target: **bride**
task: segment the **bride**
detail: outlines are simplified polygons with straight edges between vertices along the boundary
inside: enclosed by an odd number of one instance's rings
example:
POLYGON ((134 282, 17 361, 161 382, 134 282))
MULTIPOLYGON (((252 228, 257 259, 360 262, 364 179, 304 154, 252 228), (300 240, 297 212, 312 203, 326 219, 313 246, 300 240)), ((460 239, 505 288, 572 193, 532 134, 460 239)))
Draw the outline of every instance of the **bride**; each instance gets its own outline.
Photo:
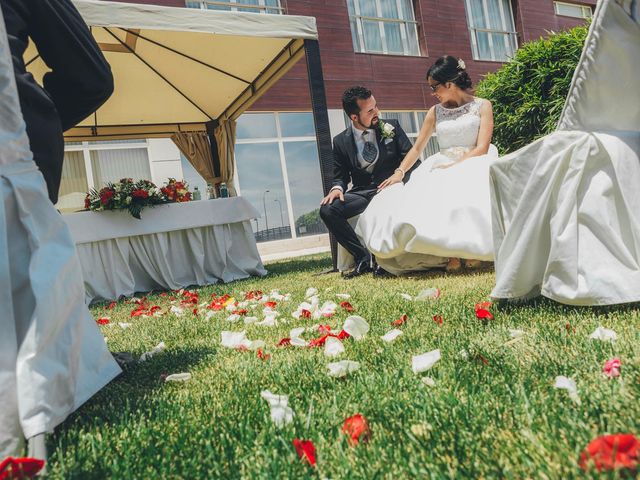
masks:
POLYGON ((489 174, 490 160, 498 158, 497 149, 490 144, 493 128, 492 106, 490 102, 473 96, 470 91, 472 85, 463 61, 451 56, 443 56, 427 71, 427 81, 434 97, 440 102, 429 110, 414 146, 393 174, 378 186, 380 193, 376 195, 357 223, 356 232, 382 268, 394 274, 431 267, 436 263, 447 264, 447 271, 456 271, 462 268, 461 259, 465 259, 468 267, 478 266, 480 260, 493 260, 489 174), (402 183, 403 176, 415 163, 435 130, 441 151, 431 156, 414 171, 411 179, 406 185, 402 183))

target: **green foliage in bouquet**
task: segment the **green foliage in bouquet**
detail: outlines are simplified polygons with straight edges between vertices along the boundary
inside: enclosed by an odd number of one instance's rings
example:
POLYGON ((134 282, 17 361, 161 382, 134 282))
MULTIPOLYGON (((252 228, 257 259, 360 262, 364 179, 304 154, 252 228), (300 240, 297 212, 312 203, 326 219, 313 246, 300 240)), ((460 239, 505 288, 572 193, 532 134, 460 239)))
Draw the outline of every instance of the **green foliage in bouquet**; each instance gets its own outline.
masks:
POLYGON ((588 26, 581 26, 559 33, 553 33, 547 38, 524 44, 516 53, 514 58, 497 71, 489 74, 477 85, 476 92, 477 96, 488 99, 492 102, 494 114, 494 132, 492 141, 497 147, 501 154, 512 152, 555 130, 567 96, 573 74, 577 66, 588 31, 588 26))
POLYGON ((93 211, 116 210, 126 210, 135 218, 140 219, 142 210, 146 207, 151 207, 160 204, 191 200, 191 196, 188 192, 186 183, 169 179, 169 184, 160 190, 153 182, 146 180, 140 180, 135 182, 130 178, 125 178, 115 183, 109 183, 99 190, 92 189, 85 198, 85 209, 93 211), (187 193, 178 199, 174 196, 169 197, 165 191, 168 186, 171 191, 175 190, 176 183, 187 193))

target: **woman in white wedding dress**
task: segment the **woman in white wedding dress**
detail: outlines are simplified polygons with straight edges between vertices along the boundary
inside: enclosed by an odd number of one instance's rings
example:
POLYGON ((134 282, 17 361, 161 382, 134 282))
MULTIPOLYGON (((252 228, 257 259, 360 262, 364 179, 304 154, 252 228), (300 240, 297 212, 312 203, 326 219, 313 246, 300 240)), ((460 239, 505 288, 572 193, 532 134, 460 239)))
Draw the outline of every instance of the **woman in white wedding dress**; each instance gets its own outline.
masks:
POLYGON ((489 171, 491 160, 498 158, 497 149, 490 144, 493 128, 492 104, 487 100, 474 97, 470 92, 471 82, 463 61, 451 56, 443 56, 427 72, 427 82, 440 103, 429 109, 415 144, 391 177, 380 184, 380 190, 358 221, 356 231, 380 266, 394 274, 446 264, 448 272, 461 269, 461 259, 468 259, 468 266, 476 266, 479 260, 493 260, 489 171), (429 157, 413 172, 409 183, 401 183, 405 173, 411 168, 425 147, 435 129, 441 151, 429 157))

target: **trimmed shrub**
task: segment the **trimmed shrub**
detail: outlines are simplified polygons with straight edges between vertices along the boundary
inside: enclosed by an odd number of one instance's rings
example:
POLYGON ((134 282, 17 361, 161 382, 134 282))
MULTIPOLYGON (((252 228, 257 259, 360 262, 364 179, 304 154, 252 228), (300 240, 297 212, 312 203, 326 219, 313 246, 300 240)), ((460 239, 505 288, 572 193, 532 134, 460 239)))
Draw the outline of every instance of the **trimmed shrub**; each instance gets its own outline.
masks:
POLYGON ((477 85, 476 95, 492 101, 494 114, 494 131, 492 143, 496 145, 501 154, 512 152, 551 132, 555 129, 564 105, 573 74, 577 66, 588 31, 588 26, 580 26, 570 30, 558 33, 553 33, 547 38, 526 43, 516 53, 514 58, 497 71, 489 74, 477 85))

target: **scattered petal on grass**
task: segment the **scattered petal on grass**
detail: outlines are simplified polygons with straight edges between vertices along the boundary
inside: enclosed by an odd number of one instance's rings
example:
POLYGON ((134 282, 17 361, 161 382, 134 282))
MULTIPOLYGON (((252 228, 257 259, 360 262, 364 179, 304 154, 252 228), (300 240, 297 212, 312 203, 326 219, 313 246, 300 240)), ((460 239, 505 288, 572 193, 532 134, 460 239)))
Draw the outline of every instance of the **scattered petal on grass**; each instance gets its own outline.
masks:
POLYGON ((301 459, 305 460, 312 466, 316 466, 316 451, 313 442, 308 440, 301 440, 296 438, 293 441, 294 446, 298 455, 301 459))
POLYGON ((176 316, 182 316, 184 312, 183 308, 173 305, 170 309, 169 311, 176 316))
POLYGON ((262 360, 265 361, 270 359, 271 357, 271 355, 263 351, 262 348, 258 348, 257 351, 257 357, 262 360))
POLYGON ((221 331, 221 345, 225 347, 244 350, 256 350, 265 346, 265 342, 262 340, 257 340, 251 341, 246 338, 246 331, 243 330, 239 332, 225 331, 221 331))
POLYGON ((298 327, 290 330, 290 340, 289 344, 293 346, 304 347, 308 347, 308 342, 300 337, 305 330, 305 327, 298 327))
POLYGON ((439 325, 437 326, 442 326, 443 324, 443 317, 440 315, 435 315, 433 317, 433 321, 437 324, 439 325))
POLYGON ((343 293, 339 293, 335 295, 340 299, 347 299, 351 298, 351 295, 349 294, 343 293))
POLYGON ((151 358, 155 355, 162 352, 166 349, 166 346, 164 342, 160 342, 159 344, 154 347, 151 351, 145 352, 140 356, 139 362, 143 362, 151 358))
POLYGON ((390 343, 396 340, 399 336, 403 334, 402 330, 397 329, 393 329, 382 336, 381 337, 382 340, 388 343, 390 343))
POLYGON ((488 310, 487 309, 479 308, 481 309, 476 309, 475 313, 477 318, 483 320, 493 320, 494 318, 493 314, 488 310))
POLYGON ((333 357, 338 356, 345 352, 345 348, 340 340, 334 337, 327 337, 325 343, 324 355, 328 357, 333 357))
POLYGON ((124 330, 131 327, 132 324, 130 323, 122 322, 118 322, 118 326, 119 326, 124 330))
POLYGON ((404 299, 408 301, 412 301, 413 299, 414 298, 410 295, 406 293, 400 293, 399 295, 404 299))
POLYGON ((345 321, 342 329, 346 332, 356 340, 361 340, 366 335, 369 330, 369 325, 364 318, 356 315, 352 316, 349 316, 345 321))
POLYGON ((557 376, 555 380, 554 388, 567 390, 568 395, 572 401, 579 405, 581 403, 578 394, 576 382, 572 379, 565 376, 557 376))
POLYGON ((345 300, 340 303, 340 307, 347 311, 347 312, 351 312, 355 310, 351 303, 345 300))
POLYGON ((192 376, 191 373, 185 372, 187 373, 180 373, 168 375, 165 379, 165 382, 185 382, 191 380, 192 376))
POLYGON ((117 303, 116 301, 113 301, 110 303, 106 306, 105 305, 105 309, 111 309, 116 308, 114 307, 118 304, 117 303))
POLYGON ((351 446, 356 446, 361 442, 365 443, 369 441, 371 434, 367 419, 359 413, 344 420, 342 430, 347 436, 348 441, 351 446))
POLYGON ((360 367, 360 363, 354 361, 345 360, 341 361, 328 364, 327 367, 329 370, 328 375, 332 377, 337 378, 343 377, 353 372, 358 370, 360 367))
POLYGON ((33 477, 46 465, 44 460, 26 457, 19 458, 7 457, 0 463, 0 480, 16 480, 33 477))
POLYGON ((617 335, 615 331, 600 326, 590 335, 590 339, 598 340, 603 341, 609 341, 611 342, 617 340, 617 335))
POLYGON ((241 319, 241 315, 237 314, 234 313, 234 314, 229 315, 226 320, 229 322, 234 323, 241 319))
POLYGON ((205 316, 205 320, 209 321, 213 317, 217 314, 216 313, 215 311, 208 311, 206 315, 205 316))
POLYGON ((437 288, 432 287, 432 288, 425 289, 419 292, 415 299, 417 301, 431 300, 439 298, 441 295, 441 291, 437 288))
POLYGON ((425 371, 431 368, 440 360, 441 356, 440 350, 437 349, 430 352, 420 355, 412 357, 412 368, 414 373, 417 374, 425 371))
POLYGON ((281 427, 293 421, 294 413, 292 409, 288 405, 288 395, 280 395, 274 394, 267 390, 261 391, 261 397, 267 401, 270 407, 272 420, 277 427, 281 427))
POLYGON ((593 465, 597 471, 609 471, 625 469, 636 471, 638 468, 640 460, 640 441, 632 434, 614 434, 599 437, 590 442, 580 456, 579 464, 582 469, 586 471, 593 465))
POLYGON ((524 330, 516 329, 509 329, 509 334, 512 339, 523 337, 525 335, 525 331, 524 330))
POLYGON ((603 369, 603 372, 607 377, 612 378, 619 377, 620 375, 621 362, 618 358, 614 358, 605 362, 603 369))
POLYGON ((278 322, 275 316, 266 316, 262 321, 258 322, 255 323, 256 326, 260 326, 271 327, 277 326, 278 322))
POLYGON ((110 323, 110 317, 101 317, 96 320, 96 323, 99 325, 106 325, 110 323))
POLYGON ((305 298, 308 299, 316 295, 317 295, 318 291, 316 288, 310 287, 306 290, 305 294, 305 298))
POLYGON ((460 358, 464 360, 468 360, 469 358, 469 354, 467 350, 463 349, 458 354, 460 358))
POLYGON ((403 314, 401 317, 396 320, 395 319, 392 323, 393 326, 400 326, 404 324, 408 320, 408 316, 407 314, 403 314))
POLYGON ((244 316, 244 321, 245 325, 249 325, 250 324, 255 323, 258 321, 258 317, 252 316, 246 316, 245 318, 244 316))
POLYGON ((436 383, 434 379, 430 377, 426 376, 428 377, 424 377, 421 379, 424 384, 430 387, 435 387, 436 385, 436 383))
POLYGON ((484 302, 476 303, 475 306, 475 310, 484 309, 488 309, 492 307, 492 305, 493 305, 491 301, 482 301, 484 302))

